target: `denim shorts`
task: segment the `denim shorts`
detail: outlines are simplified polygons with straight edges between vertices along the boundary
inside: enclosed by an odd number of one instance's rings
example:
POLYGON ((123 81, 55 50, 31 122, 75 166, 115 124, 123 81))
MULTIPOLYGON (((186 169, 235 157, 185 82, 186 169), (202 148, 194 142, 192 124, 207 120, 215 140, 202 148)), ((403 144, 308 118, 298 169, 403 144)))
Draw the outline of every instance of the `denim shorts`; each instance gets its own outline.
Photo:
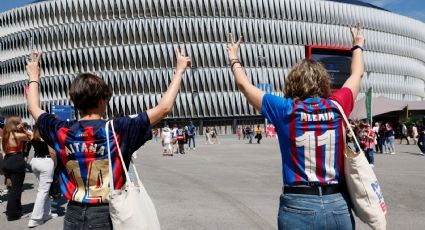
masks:
POLYGON ((281 230, 314 230, 351 230, 355 229, 355 223, 353 215, 351 211, 351 202, 349 199, 348 194, 336 193, 337 194, 325 195, 315 195, 293 194, 282 194, 280 198, 280 203, 278 215, 278 229, 281 230))

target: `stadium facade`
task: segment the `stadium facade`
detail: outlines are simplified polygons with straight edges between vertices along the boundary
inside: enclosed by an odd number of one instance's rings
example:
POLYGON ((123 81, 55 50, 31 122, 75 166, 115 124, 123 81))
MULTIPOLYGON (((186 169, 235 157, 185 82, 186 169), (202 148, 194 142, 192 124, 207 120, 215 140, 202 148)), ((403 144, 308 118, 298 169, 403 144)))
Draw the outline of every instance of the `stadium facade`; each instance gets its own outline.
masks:
POLYGON ((187 119, 202 120, 208 124, 219 124, 232 125, 260 117, 237 89, 230 70, 225 48, 228 33, 243 34, 245 42, 241 48, 240 57, 250 79, 256 85, 267 84, 275 95, 283 95, 284 80, 293 64, 306 57, 306 45, 351 47, 351 37, 347 27, 360 22, 364 27, 367 40, 365 54, 366 72, 359 97, 369 88, 373 88, 375 95, 381 95, 400 100, 425 100, 425 23, 354 0, 336 1, 310 0, 204 0, 54 0, 38 2, 0 13, 0 111, 2 115, 19 114, 28 120, 24 95, 26 80, 25 65, 32 48, 44 52, 42 60, 41 100, 43 109, 49 111, 52 105, 70 105, 68 89, 73 78, 80 72, 92 72, 102 77, 113 89, 113 96, 109 104, 108 116, 135 113, 155 106, 168 85, 173 74, 175 65, 175 48, 179 45, 184 46, 188 55, 192 57, 193 67, 186 73, 173 111, 167 119, 187 119))

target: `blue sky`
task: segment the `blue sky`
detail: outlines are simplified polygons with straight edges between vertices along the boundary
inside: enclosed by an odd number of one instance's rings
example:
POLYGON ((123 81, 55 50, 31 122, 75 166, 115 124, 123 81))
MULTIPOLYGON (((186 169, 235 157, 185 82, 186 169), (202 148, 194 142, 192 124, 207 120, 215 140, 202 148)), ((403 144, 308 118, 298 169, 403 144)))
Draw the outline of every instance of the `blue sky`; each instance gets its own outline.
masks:
POLYGON ((393 12, 394 12, 407 16, 421 20, 425 23, 425 1, 423 0, 362 0, 363 2, 367 2, 381 7, 393 12))
MULTIPOLYGON (((425 22, 425 0, 362 0, 365 2, 371 3, 389 10, 400 14, 415 18, 421 20, 425 22)), ((28 3, 34 0, 0 0, 0 12, 16 7, 21 6, 28 3)))

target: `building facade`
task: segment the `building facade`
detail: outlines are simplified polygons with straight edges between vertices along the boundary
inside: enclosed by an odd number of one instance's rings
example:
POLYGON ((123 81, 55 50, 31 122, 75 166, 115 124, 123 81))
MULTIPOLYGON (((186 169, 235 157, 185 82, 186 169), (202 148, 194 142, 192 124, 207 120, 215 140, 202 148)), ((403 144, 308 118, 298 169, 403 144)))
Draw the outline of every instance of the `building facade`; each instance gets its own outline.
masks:
POLYGON ((270 86, 272 93, 283 96, 284 81, 292 65, 306 56, 306 45, 351 47, 351 36, 347 26, 360 23, 365 27, 366 49, 364 53, 366 72, 359 97, 369 88, 373 88, 375 94, 401 100, 425 100, 425 23, 355 1, 293 0, 208 0, 204 1, 192 0, 54 0, 38 2, 0 13, 0 111, 2 115, 18 114, 29 120, 24 94, 26 81, 25 64, 32 49, 44 52, 42 59, 41 99, 43 109, 49 111, 52 105, 66 105, 71 103, 68 92, 71 81, 78 73, 90 72, 100 76, 113 88, 113 96, 110 101, 107 113, 109 117, 119 114, 132 114, 155 106, 168 85, 173 74, 175 65, 175 48, 182 45, 193 61, 192 67, 185 74, 174 109, 167 119, 191 119, 218 124, 233 125, 253 119, 261 120, 258 114, 237 89, 230 70, 226 52, 227 33, 244 34, 244 43, 241 48, 240 58, 252 83, 256 85, 265 84, 270 86))

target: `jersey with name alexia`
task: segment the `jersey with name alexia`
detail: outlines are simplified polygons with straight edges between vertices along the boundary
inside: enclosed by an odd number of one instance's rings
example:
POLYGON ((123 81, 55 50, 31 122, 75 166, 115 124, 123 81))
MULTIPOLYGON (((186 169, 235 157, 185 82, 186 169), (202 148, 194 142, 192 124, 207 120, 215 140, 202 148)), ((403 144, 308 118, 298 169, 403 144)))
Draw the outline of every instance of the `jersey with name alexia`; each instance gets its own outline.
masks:
POLYGON ((294 185, 337 184, 344 180, 344 153, 345 149, 343 125, 343 119, 337 108, 330 100, 337 101, 343 108, 348 118, 352 110, 354 103, 352 92, 349 88, 342 88, 335 93, 329 98, 311 98, 296 101, 291 98, 284 98, 267 94, 264 96, 262 104, 262 113, 269 121, 273 123, 277 131, 282 159, 284 184, 290 186, 294 185))

